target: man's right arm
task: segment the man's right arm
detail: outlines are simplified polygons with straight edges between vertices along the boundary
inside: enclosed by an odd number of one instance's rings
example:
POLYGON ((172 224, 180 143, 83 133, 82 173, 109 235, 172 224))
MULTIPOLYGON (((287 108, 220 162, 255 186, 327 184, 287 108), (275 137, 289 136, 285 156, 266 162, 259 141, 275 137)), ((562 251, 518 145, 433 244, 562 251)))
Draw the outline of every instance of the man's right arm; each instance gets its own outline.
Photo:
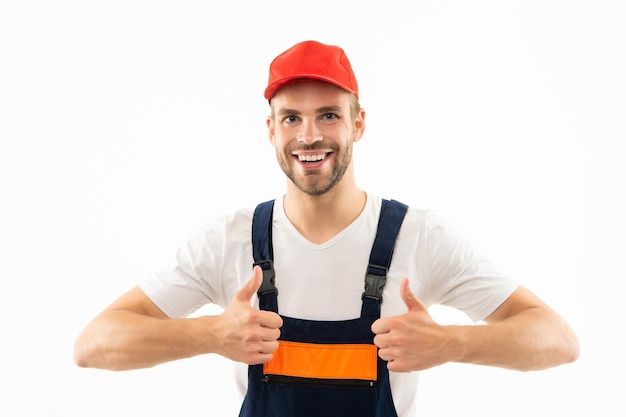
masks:
POLYGON ((252 278, 238 291, 222 314, 189 318, 169 319, 137 286, 120 297, 91 321, 79 335, 74 345, 74 360, 78 366, 114 370, 125 370, 151 367, 163 363, 207 353, 216 353, 233 360, 251 364, 266 362, 271 359, 273 351, 277 349, 282 319, 276 313, 257 310, 250 305, 250 300, 260 286, 262 279, 260 268, 256 267, 252 278))

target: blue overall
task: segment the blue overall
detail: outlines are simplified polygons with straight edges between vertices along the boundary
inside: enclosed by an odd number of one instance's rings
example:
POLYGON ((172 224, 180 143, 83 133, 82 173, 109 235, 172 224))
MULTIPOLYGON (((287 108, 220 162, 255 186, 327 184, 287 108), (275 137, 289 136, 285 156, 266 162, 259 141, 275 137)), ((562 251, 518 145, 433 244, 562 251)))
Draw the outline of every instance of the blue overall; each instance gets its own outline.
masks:
MULTIPOLYGON (((279 343, 301 343, 307 346, 349 346, 366 347, 374 352, 372 363, 374 377, 367 380, 359 378, 346 379, 277 375, 266 373, 263 364, 248 366, 248 390, 243 402, 239 417, 398 417, 393 402, 386 362, 378 357, 373 341, 371 326, 380 316, 382 293, 392 256, 396 238, 408 206, 393 200, 383 200, 376 237, 371 252, 365 280, 365 290, 362 296, 361 316, 355 319, 339 321, 314 321, 282 316, 283 322, 279 343)), ((258 205, 253 216, 252 235, 254 265, 260 265, 263 270, 263 282, 258 292, 260 309, 278 313, 277 291, 273 266, 272 229, 273 199, 258 205)), ((282 348, 278 348, 273 359, 282 348)))

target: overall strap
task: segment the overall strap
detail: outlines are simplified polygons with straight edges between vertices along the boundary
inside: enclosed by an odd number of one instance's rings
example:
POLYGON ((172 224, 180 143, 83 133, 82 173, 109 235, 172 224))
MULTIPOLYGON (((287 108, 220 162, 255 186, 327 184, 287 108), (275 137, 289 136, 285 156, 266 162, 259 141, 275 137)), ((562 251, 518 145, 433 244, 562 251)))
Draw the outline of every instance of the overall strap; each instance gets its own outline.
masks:
POLYGON ((259 309, 272 311, 278 313, 277 298, 278 291, 275 285, 275 272, 273 266, 272 227, 272 219, 274 199, 258 204, 254 212, 252 224, 252 247, 254 262, 253 266, 259 265, 263 271, 263 281, 257 293, 259 298, 259 309))
POLYGON ((381 209, 376 236, 374 242, 370 255, 369 262, 365 277, 365 290, 362 295, 363 304, 362 305, 361 317, 377 318, 380 317, 380 306, 382 302, 382 292, 386 282, 386 276, 390 265, 397 236, 408 208, 406 205, 395 200, 387 200, 383 199, 381 209))

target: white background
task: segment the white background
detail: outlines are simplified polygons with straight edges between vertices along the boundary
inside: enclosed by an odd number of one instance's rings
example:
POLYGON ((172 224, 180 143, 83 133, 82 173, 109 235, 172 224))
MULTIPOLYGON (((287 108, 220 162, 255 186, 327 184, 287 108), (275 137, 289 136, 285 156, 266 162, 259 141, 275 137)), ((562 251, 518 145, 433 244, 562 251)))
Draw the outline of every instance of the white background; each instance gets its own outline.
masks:
MULTIPOLYGON (((419 392, 420 416, 487 416, 624 415, 621 289, 624 282, 624 182, 625 50, 624 9, 619 1, 336 1, 295 2, 279 1, 67 1, 2 1, 0 8, 0 313, 2 341, 0 345, 0 416, 235 416, 238 408, 228 361, 210 355, 143 370, 118 373, 77 368, 72 361, 72 343, 83 326, 112 300, 154 270, 170 262, 178 246, 209 217, 280 195, 285 187, 265 131, 266 101, 262 98, 270 59, 296 42, 310 38, 344 47, 360 82, 362 105, 367 109, 367 134, 354 150, 359 187, 416 206, 434 208, 463 231, 504 270, 538 293, 568 320, 580 336, 582 349, 579 362, 542 372, 522 373, 453 363, 422 373, 419 392)), ((465 316, 434 307, 432 313, 441 322, 467 322, 465 316)))

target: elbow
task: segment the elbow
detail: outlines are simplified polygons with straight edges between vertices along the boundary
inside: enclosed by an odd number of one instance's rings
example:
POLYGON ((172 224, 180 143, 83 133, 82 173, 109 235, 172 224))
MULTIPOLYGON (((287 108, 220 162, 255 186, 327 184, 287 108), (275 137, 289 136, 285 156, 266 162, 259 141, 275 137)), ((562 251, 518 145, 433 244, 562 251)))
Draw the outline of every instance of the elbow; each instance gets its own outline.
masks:
POLYGON ((570 336, 568 344, 564 354, 564 363, 571 363, 577 361, 579 357, 580 353, 580 345, 578 337, 572 332, 572 335, 570 336))
POLYGON ((578 360, 580 353, 580 346, 578 338, 573 330, 568 327, 548 338, 544 339, 545 343, 539 343, 540 348, 534 353, 530 362, 517 369, 524 372, 542 370, 572 363, 578 360))
POLYGON ((85 368, 103 368, 103 356, 102 347, 99 345, 98 340, 91 332, 86 329, 78 336, 74 343, 73 350, 73 361, 78 367, 85 368))
POLYGON ((551 333, 553 334, 552 341, 550 344, 553 355, 552 355, 554 366, 562 365, 572 363, 578 360, 580 353, 580 344, 578 336, 572 327, 561 318, 559 320, 551 333))
POLYGON ((559 347, 559 351, 562 364, 572 363, 578 360, 580 353, 580 343, 577 335, 575 331, 567 324, 563 322, 562 327, 559 347))
POLYGON ((564 335, 562 335, 559 341, 554 341, 556 342, 550 350, 552 353, 545 358, 548 359, 544 362, 544 366, 540 366, 539 369, 559 366, 572 363, 578 360, 580 353, 580 346, 578 338, 573 331, 569 331, 564 335))
POLYGON ((73 359, 75 364, 79 367, 83 368, 87 368, 92 367, 90 357, 89 351, 86 347, 84 343, 79 336, 74 345, 73 354, 73 359))

